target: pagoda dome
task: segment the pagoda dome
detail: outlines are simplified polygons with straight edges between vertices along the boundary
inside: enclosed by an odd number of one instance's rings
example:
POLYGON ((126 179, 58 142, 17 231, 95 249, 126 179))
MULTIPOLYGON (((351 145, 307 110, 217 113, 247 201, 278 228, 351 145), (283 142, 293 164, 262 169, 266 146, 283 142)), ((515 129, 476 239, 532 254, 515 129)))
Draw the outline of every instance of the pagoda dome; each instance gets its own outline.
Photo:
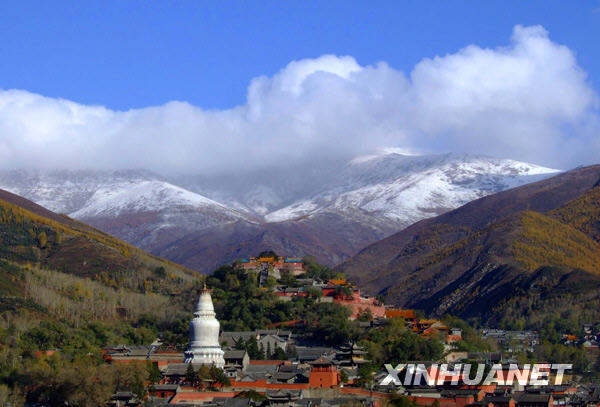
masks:
POLYGON ((198 301, 194 315, 194 317, 190 323, 190 343, 192 347, 201 346, 219 346, 218 339, 219 338, 220 324, 216 317, 210 293, 206 291, 201 294, 201 295, 198 301))

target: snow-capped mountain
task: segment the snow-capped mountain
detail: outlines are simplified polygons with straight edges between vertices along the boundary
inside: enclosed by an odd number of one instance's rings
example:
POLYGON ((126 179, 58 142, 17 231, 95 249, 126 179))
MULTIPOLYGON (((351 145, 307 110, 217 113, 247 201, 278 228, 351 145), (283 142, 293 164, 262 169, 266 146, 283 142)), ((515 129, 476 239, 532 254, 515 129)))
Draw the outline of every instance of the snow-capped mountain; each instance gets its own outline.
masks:
POLYGON ((406 226, 424 218, 435 216, 483 196, 544 178, 560 172, 557 170, 507 159, 499 159, 463 154, 453 154, 422 156, 409 156, 385 149, 381 153, 357 158, 349 162, 334 180, 313 196, 267 214, 264 219, 271 222, 282 221, 328 212, 352 215, 359 211, 393 222, 401 226, 406 226))
POLYGON ((428 155, 407 155, 389 149, 341 162, 329 162, 250 172, 240 175, 164 177, 147 171, 0 171, 0 188, 25 197, 52 210, 86 222, 142 248, 202 271, 209 271, 216 265, 253 254, 262 249, 273 249, 283 254, 296 255, 313 254, 322 261, 332 264, 341 261, 367 245, 424 218, 435 216, 486 195, 554 175, 557 170, 516 161, 462 154, 428 155))
POLYGON ((84 206, 69 215, 75 218, 104 217, 117 217, 127 213, 150 212, 156 212, 178 208, 188 208, 198 210, 204 210, 208 209, 223 213, 224 216, 234 219, 245 218, 242 214, 233 213, 231 209, 208 198, 160 180, 139 180, 131 180, 99 186, 89 198, 84 206))
POLYGON ((156 245, 192 232, 239 221, 256 222, 251 217, 196 193, 184 189, 168 182, 160 176, 147 171, 30 171, 21 170, 0 172, 0 188, 25 197, 56 212, 63 213, 75 219, 82 220, 107 232, 113 234, 145 249, 152 250, 156 245))

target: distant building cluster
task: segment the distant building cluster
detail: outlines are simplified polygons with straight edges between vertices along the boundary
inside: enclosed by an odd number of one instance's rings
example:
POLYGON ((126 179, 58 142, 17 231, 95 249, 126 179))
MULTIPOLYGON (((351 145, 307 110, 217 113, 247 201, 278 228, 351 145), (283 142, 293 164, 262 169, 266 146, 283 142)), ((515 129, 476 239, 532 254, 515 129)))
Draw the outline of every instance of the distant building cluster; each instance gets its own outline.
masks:
POLYGON ((267 256, 263 257, 252 257, 248 259, 241 259, 236 262, 236 266, 246 271, 253 271, 280 279, 283 273, 289 273, 293 276, 298 276, 304 274, 305 272, 303 265, 302 259, 298 258, 293 258, 274 256, 267 256))
POLYGON ((448 345, 462 340, 462 330, 458 328, 451 328, 444 324, 441 320, 435 319, 419 318, 416 314, 415 310, 407 309, 400 309, 388 308, 385 313, 385 318, 402 318, 405 322, 406 326, 414 332, 424 337, 436 336, 444 340, 448 345))
POLYGON ((298 296, 317 296, 321 302, 334 302, 347 307, 351 309, 351 319, 357 319, 361 313, 369 313, 371 318, 385 318, 386 307, 373 297, 361 295, 360 289, 345 280, 330 280, 323 282, 313 279, 297 279, 295 286, 277 285, 273 288, 275 293, 281 301, 289 301, 298 296))
POLYGON ((568 333, 563 333, 561 343, 567 346, 574 346, 581 347, 586 353, 589 358, 595 363, 600 362, 600 323, 593 324, 587 323, 582 326, 583 334, 579 336, 568 333))
POLYGON ((508 352, 513 353, 524 351, 533 352, 536 345, 539 345, 539 336, 537 332, 523 330, 519 331, 515 331, 496 329, 483 329, 481 332, 483 338, 493 340, 498 344, 500 348, 508 352))

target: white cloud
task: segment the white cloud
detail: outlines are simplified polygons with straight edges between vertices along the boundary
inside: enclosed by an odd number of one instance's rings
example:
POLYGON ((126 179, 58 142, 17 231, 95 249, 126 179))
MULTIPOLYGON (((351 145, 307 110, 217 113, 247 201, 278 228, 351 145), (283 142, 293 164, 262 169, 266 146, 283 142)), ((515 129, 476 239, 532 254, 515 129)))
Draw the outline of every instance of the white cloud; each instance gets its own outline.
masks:
POLYGON ((568 48, 550 42, 546 31, 541 27, 526 27, 516 26, 514 30, 511 47, 493 50, 470 46, 455 54, 421 61, 410 74, 416 96, 415 111, 416 118, 415 127, 420 129, 425 135, 437 139, 443 134, 445 144, 469 147, 502 155, 516 156, 565 164, 560 156, 564 151, 564 144, 568 139, 564 126, 581 126, 595 116, 596 95, 586 82, 586 75, 578 66, 572 52, 568 48))
POLYGON ((326 56, 292 62, 272 77, 257 77, 250 82, 245 104, 226 111, 204 110, 184 102, 171 102, 161 106, 120 112, 97 106, 86 106, 65 100, 49 98, 19 90, 0 91, 0 165, 6 167, 98 168, 146 168, 161 172, 211 172, 270 164, 283 164, 309 157, 353 156, 381 146, 395 146, 414 151, 466 151, 520 159, 558 167, 564 167, 596 161, 600 138, 596 96, 570 49, 552 42, 544 28, 516 26, 509 46, 489 50, 472 44, 454 54, 421 60, 408 76, 384 63, 362 67, 351 57, 326 56))

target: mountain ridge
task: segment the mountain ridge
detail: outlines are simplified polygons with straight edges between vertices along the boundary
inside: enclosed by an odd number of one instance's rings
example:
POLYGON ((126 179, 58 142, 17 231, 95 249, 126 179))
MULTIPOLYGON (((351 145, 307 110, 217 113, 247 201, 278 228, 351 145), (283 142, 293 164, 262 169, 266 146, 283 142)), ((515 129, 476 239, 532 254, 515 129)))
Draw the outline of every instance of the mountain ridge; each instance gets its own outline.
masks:
POLYGON ((163 177, 148 171, 26 171, 0 172, 0 186, 83 221, 155 254, 164 256, 200 271, 207 272, 219 264, 234 261, 237 255, 243 256, 269 249, 288 255, 314 254, 319 261, 332 265, 339 263, 369 244, 387 236, 418 220, 443 213, 473 199, 529 181, 533 178, 551 176, 556 170, 514 161, 462 154, 419 156, 401 155, 392 150, 344 162, 327 163, 323 168, 305 169, 293 167, 286 170, 245 174, 229 187, 220 179, 194 181, 193 177, 163 177), (209 246, 210 242, 222 250, 217 252, 209 246), (304 173, 316 178, 302 179, 304 173), (214 198, 229 198, 226 203, 214 198))

